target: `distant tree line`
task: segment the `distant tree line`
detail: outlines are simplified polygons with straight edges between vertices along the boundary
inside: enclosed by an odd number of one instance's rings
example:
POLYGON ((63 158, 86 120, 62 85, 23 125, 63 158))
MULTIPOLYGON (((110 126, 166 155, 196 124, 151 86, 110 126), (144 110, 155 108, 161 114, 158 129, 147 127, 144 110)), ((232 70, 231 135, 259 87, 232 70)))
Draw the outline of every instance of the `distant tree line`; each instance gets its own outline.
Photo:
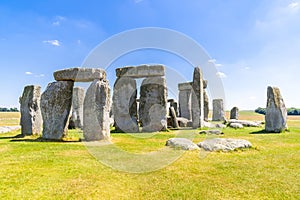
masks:
POLYGON ((19 112, 18 108, 4 108, 0 107, 0 112, 19 112))
MULTIPOLYGON (((288 108, 287 110, 287 114, 290 115, 300 115, 300 110, 299 108, 295 108, 291 107, 293 108, 288 108)), ((261 114, 265 115, 266 111, 266 108, 257 107, 259 108, 255 109, 255 112, 261 114)))

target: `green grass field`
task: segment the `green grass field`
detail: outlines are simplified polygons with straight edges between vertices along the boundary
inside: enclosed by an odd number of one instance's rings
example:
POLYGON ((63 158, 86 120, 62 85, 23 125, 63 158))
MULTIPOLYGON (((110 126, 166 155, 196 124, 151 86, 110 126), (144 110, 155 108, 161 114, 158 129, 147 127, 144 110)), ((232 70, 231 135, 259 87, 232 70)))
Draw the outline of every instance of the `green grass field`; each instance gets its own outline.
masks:
MULTIPOLYGON (((130 173, 115 170, 103 164, 90 154, 86 146, 80 142, 43 142, 35 137, 15 138, 21 132, 18 131, 0 135, 0 199, 300 199, 300 117, 289 117, 289 131, 281 134, 249 134, 260 130, 264 128, 246 128, 239 130, 225 128, 223 138, 239 138, 249 140, 253 145, 253 149, 225 153, 221 152, 207 153, 200 151, 190 151, 186 152, 174 162, 158 170, 144 173, 130 173)), ((144 154, 156 151, 164 147, 165 141, 179 133, 179 131, 173 131, 156 134, 151 137, 138 137, 128 134, 112 134, 112 140, 116 146, 130 153, 144 154)), ((240 119, 263 120, 263 116, 249 111, 240 113, 240 119)), ((199 134, 194 130, 184 130, 179 134, 194 135, 194 142, 202 141, 207 137, 199 134)), ((78 137, 83 134, 76 130, 70 132, 70 137, 78 137)), ((6 121, 4 115, 0 112, 1 121, 6 121)), ((146 160, 145 165, 153 165, 151 161, 146 160)), ((114 155, 107 154, 103 156, 114 158, 114 155)))

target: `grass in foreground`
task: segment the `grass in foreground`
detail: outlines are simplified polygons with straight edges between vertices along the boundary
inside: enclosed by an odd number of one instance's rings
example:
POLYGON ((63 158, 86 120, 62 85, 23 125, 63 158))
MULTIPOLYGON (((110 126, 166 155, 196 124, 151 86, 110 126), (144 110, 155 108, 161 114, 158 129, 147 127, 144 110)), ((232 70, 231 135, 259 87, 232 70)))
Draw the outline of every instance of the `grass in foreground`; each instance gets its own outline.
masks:
MULTIPOLYGON (((248 128, 237 130, 226 128, 222 137, 247 139, 253 144, 254 148, 248 150, 225 153, 220 152, 210 153, 195 151, 187 152, 173 163, 157 171, 136 174, 118 171, 104 165, 91 155, 82 142, 44 142, 36 140, 36 137, 14 138, 20 132, 14 132, 0 135, 0 199, 300 199, 300 123, 293 121, 289 132, 278 134, 248 134, 262 129, 258 128, 248 128)), ((112 141, 120 148, 130 153, 147 153, 163 148, 166 140, 176 135, 178 131, 156 134, 151 137, 136 137, 126 134, 112 134, 112 141)), ((193 142, 198 142, 204 140, 205 136, 196 134, 193 142)), ((80 137, 81 132, 71 131, 71 137, 80 137)), ((185 130, 185 134, 194 134, 194 130, 185 130)))

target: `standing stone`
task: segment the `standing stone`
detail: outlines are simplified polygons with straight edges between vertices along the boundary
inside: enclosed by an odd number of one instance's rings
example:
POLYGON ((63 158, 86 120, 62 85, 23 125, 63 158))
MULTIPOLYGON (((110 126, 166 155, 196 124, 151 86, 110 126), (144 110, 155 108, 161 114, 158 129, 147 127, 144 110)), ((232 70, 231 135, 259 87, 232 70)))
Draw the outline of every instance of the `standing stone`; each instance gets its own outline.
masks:
POLYGON ((43 138, 47 139, 51 139, 60 140, 67 134, 67 129, 69 118, 72 101, 72 97, 74 81, 59 81, 57 82, 49 83, 44 93, 43 93, 41 97, 41 108, 43 120, 43 138))
POLYGON ((121 77, 116 80, 116 81, 114 85, 113 98, 113 113, 115 121, 115 124, 116 130, 128 133, 137 132, 139 132, 139 129, 137 119, 137 100, 136 102, 137 94, 136 81, 133 79, 129 77, 121 77))
POLYGON ((107 80, 101 80, 95 79, 88 89, 84 101, 84 107, 83 116, 84 114, 83 123, 83 129, 84 137, 86 141, 109 140, 110 138, 110 120, 109 116, 110 110, 110 91, 109 84, 107 80))
POLYGON ((280 92, 279 88, 275 87, 271 87, 269 86, 267 90, 267 105, 265 119, 265 126, 266 132, 272 132, 279 133, 287 129, 287 123, 286 125, 287 119, 287 110, 285 106, 285 104, 281 95, 280 92))
POLYGON ((203 127, 204 115, 204 108, 203 93, 204 95, 203 88, 203 78, 201 69, 198 67, 197 66, 194 70, 192 88, 193 88, 192 93, 192 112, 193 128, 199 128, 203 127))
POLYGON ((192 111, 191 104, 192 104, 191 100, 192 88, 191 83, 180 83, 179 85, 178 83, 179 95, 179 107, 180 117, 187 118, 185 119, 191 120, 192 118, 192 111))
POLYGON ((170 106, 172 107, 169 107, 169 114, 171 118, 172 123, 172 127, 175 128, 179 128, 179 124, 178 124, 176 112, 174 108, 175 107, 170 106))
POLYGON ((171 102, 170 105, 172 108, 173 106, 176 116, 178 116, 178 103, 174 101, 175 102, 171 102))
POLYGON ((150 77, 143 80, 140 90, 139 117, 143 127, 143 132, 152 132, 164 130, 167 128, 167 119, 166 114, 167 116, 167 91, 166 82, 164 77, 150 77))
POLYGON ((207 88, 208 82, 207 80, 203 80, 203 88, 204 92, 203 90, 204 107, 204 121, 208 122, 209 108, 209 101, 207 93, 205 89, 207 88))
POLYGON ((233 107, 230 112, 230 119, 238 119, 238 115, 239 109, 237 107, 233 107))
POLYGON ((72 114, 70 119, 69 126, 72 125, 74 125, 74 128, 82 128, 83 126, 83 106, 85 94, 85 92, 84 88, 78 87, 74 87, 73 89, 72 106, 72 114))
POLYGON ((42 122, 42 117, 40 108, 41 88, 40 86, 31 85, 25 87, 22 96, 19 100, 20 104, 21 118, 21 123, 20 121, 21 127, 22 135, 25 135, 40 134, 41 130, 42 122))
POLYGON ((220 121, 225 120, 224 114, 224 110, 223 99, 213 99, 213 115, 212 120, 215 121, 220 121))
POLYGON ((204 106, 204 121, 208 122, 209 108, 209 101, 208 96, 205 90, 203 92, 204 106))

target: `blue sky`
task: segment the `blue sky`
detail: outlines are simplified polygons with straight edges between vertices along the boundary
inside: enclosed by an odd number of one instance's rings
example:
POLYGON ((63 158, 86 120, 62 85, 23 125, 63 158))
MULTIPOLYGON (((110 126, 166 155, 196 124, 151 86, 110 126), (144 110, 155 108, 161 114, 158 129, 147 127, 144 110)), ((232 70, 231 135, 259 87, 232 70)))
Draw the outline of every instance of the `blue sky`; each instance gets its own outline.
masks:
MULTIPOLYGON (((48 83, 53 81, 53 72, 59 69, 80 66, 88 54, 101 42, 117 33, 131 29, 145 27, 159 27, 171 29, 181 32, 197 41, 211 56, 222 78, 226 96, 226 109, 237 106, 241 109, 253 109, 266 106, 266 90, 268 85, 279 87, 287 107, 300 107, 299 77, 300 73, 300 1, 284 0, 185 0, 114 0, 110 1, 100 0, 82 1, 60 0, 27 1, 4 0, 0 1, 0 65, 1 69, 0 78, 0 106, 19 107, 18 98, 21 94, 25 85, 34 84, 41 85, 44 90, 48 83)), ((175 56, 160 52, 150 52, 146 51, 130 55, 126 58, 121 58, 114 63, 114 67, 144 63, 162 63, 174 69, 188 80, 192 79, 192 68, 181 59, 175 56)), ((113 86, 113 71, 109 71, 110 82, 113 86)), ((174 89, 170 95, 176 97, 174 89)))

